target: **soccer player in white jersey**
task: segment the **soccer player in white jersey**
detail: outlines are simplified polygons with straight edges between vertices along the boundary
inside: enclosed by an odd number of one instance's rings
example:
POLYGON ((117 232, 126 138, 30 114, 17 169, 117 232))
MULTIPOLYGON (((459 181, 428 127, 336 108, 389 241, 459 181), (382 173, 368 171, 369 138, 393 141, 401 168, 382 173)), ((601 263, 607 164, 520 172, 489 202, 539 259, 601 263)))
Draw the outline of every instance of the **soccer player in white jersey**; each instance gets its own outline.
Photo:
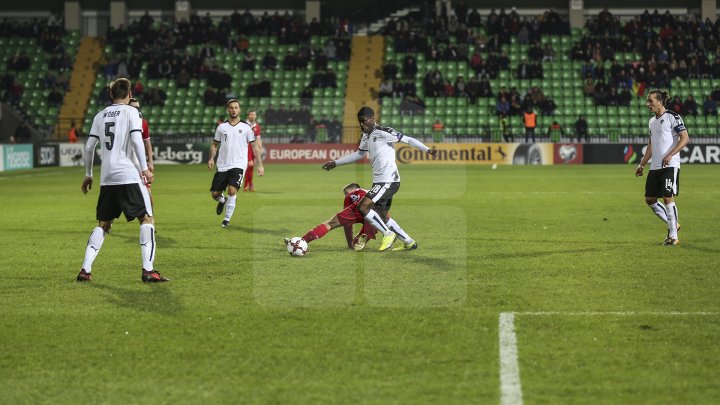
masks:
POLYGON ((213 178, 210 190, 213 199, 218 201, 216 212, 218 216, 225 210, 225 217, 221 224, 223 228, 229 226, 236 204, 237 192, 243 182, 243 177, 247 169, 248 161, 248 145, 251 145, 255 156, 255 165, 259 176, 264 176, 264 168, 262 162, 261 153, 252 128, 247 122, 239 120, 240 106, 238 99, 231 99, 227 103, 228 120, 218 125, 210 150, 208 167, 211 171, 215 166, 215 156, 218 155, 217 163, 217 170, 213 178), (227 187, 228 197, 222 194, 227 187), (218 145, 220 145, 219 154, 218 153, 218 145))
POLYGON ((663 243, 666 247, 680 244, 677 233, 680 228, 678 220, 678 211, 674 199, 679 193, 680 158, 678 153, 688 144, 689 136, 687 130, 681 117, 675 112, 667 110, 664 105, 670 99, 667 91, 651 90, 647 98, 647 107, 654 115, 649 121, 649 130, 650 140, 645 154, 635 172, 636 177, 642 176, 644 167, 652 158, 650 169, 646 180, 645 193, 645 199, 646 203, 658 217, 667 224, 667 236, 663 243), (658 202, 659 197, 663 198, 664 205, 658 202))
POLYGON ((400 226, 395 220, 389 227, 387 213, 391 207, 393 195, 400 189, 400 177, 396 161, 395 143, 402 142, 428 153, 435 159, 437 155, 437 151, 428 147, 416 139, 401 133, 389 127, 381 127, 374 121, 374 111, 368 107, 362 107, 357 115, 362 134, 358 150, 342 158, 324 163, 322 168, 329 171, 340 165, 344 165, 358 161, 368 154, 372 166, 373 176, 373 185, 360 202, 358 209, 368 222, 384 235, 379 250, 384 251, 392 247, 397 236, 402 240, 403 246, 392 250, 408 250, 417 249, 417 244, 400 226))
POLYGON ((95 116, 85 148, 85 166, 86 174, 80 189, 86 194, 93 184, 93 164, 96 144, 100 144, 102 162, 101 171, 100 189, 96 211, 98 225, 91 233, 87 243, 83 265, 77 277, 77 281, 90 281, 93 262, 97 256, 114 219, 124 213, 127 220, 131 221, 136 217, 140 223, 140 244, 142 260, 142 268, 141 281, 146 282, 161 282, 169 281, 154 270, 155 246, 155 238, 153 212, 148 191, 142 183, 141 175, 146 177, 148 184, 153 182, 153 173, 148 169, 142 138, 142 123, 138 109, 128 105, 131 96, 129 79, 120 78, 110 84, 110 94, 113 104, 107 107, 95 116), (141 168, 140 174, 131 160, 130 155, 135 155, 141 168))

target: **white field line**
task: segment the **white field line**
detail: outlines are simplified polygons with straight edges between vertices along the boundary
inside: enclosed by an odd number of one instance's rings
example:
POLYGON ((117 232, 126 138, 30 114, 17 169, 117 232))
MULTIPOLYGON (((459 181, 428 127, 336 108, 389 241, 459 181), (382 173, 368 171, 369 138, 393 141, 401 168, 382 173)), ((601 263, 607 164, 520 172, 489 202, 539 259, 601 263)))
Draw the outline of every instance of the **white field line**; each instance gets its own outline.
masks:
POLYGON ((499 335, 500 365, 501 405, 522 405, 523 402, 519 371, 518 355, 516 334, 514 328, 514 313, 510 312, 505 312, 500 314, 499 319, 499 335))
MULTIPOLYGON (((55 176, 60 175, 65 173, 63 172, 45 172, 43 173, 31 173, 19 175, 11 176, 0 176, 0 181, 20 178, 33 177, 40 177, 55 176)), ((84 177, 84 174, 80 175, 84 177)))
POLYGON ((657 312, 651 311, 588 311, 584 312, 544 311, 540 311, 538 312, 516 312, 515 315, 544 316, 720 316, 720 312, 705 312, 701 311, 697 312, 659 311, 657 312))
POLYGON ((499 314, 499 340, 501 405, 523 405, 519 368, 517 339, 514 326, 515 315, 528 316, 720 316, 720 312, 706 312, 702 311, 694 312, 666 311, 583 311, 574 312, 553 311, 540 311, 536 312, 504 312, 499 314))

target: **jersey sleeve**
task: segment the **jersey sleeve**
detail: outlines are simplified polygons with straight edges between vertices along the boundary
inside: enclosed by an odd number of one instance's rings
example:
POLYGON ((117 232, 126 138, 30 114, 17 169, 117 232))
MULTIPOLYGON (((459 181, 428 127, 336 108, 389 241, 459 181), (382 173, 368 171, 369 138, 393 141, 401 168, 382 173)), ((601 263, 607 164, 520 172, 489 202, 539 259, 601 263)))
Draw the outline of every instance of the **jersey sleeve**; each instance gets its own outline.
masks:
POLYGON ((138 110, 133 107, 134 111, 130 111, 129 115, 129 125, 130 133, 139 132, 142 138, 143 132, 143 121, 138 110))
POLYGON ((94 137, 98 139, 100 139, 100 135, 103 133, 101 120, 99 118, 100 114, 99 114, 95 116, 89 135, 89 137, 94 137))
POLYGON ((249 130, 244 132, 246 132, 247 141, 248 145, 249 145, 254 142, 255 142, 256 138, 253 128, 248 125, 249 130))
POLYGON ((401 133, 393 128, 389 127, 387 127, 382 130, 386 134, 384 139, 388 142, 399 142, 405 135, 401 133))
POLYGON ((350 193, 346 195, 344 199, 343 208, 346 208, 353 203, 352 198, 352 193, 350 193))
POLYGON ((254 133, 256 138, 259 138, 261 135, 261 127, 259 123, 256 123, 254 129, 253 127, 253 131, 254 133))
POLYGON ((218 125, 215 132, 213 140, 216 142, 221 142, 222 136, 223 133, 221 127, 222 127, 222 123, 221 125, 218 125))
POLYGON ((366 152, 369 150, 368 145, 368 140, 366 136, 362 135, 361 138, 358 148, 360 151, 364 151, 366 152))
POLYGON ((678 134, 686 130, 685 124, 680 116, 681 115, 673 115, 671 125, 672 123, 672 130, 674 134, 678 134))

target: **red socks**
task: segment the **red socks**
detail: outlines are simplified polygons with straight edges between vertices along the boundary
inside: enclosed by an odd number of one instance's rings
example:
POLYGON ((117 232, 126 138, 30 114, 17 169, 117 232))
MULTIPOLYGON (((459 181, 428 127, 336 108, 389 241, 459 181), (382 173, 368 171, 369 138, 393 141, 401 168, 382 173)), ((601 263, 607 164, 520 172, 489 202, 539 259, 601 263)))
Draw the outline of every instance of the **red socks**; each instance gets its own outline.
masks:
POLYGON ((314 240, 321 238, 328 233, 328 227, 324 224, 320 224, 311 230, 301 238, 309 243, 314 240))

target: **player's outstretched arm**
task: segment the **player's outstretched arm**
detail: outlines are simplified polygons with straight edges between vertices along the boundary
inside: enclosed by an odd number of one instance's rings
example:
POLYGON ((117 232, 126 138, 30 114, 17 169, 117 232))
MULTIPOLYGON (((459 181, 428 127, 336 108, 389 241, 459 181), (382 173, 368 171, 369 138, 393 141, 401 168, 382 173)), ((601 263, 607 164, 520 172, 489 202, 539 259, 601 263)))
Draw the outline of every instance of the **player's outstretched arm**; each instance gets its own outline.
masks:
POLYGON ((404 135, 399 141, 406 143, 411 146, 415 148, 419 149, 431 155, 433 159, 437 158, 437 150, 430 148, 420 141, 410 136, 404 135))
POLYGON ((251 146, 253 150, 255 158, 255 165, 257 169, 257 172, 259 176, 263 176, 264 174, 264 166, 262 161, 261 150, 260 144, 258 143, 259 139, 257 141, 252 143, 251 146))
POLYGON ((217 148, 218 142, 214 140, 210 147, 209 158, 208 163, 208 167, 211 171, 214 168, 215 162, 214 160, 217 152, 217 148))
POLYGON ((356 151, 339 159, 333 161, 329 161, 323 164, 322 168, 329 171, 333 169, 338 166, 345 165, 355 162, 364 158, 368 151, 360 150, 356 151))

